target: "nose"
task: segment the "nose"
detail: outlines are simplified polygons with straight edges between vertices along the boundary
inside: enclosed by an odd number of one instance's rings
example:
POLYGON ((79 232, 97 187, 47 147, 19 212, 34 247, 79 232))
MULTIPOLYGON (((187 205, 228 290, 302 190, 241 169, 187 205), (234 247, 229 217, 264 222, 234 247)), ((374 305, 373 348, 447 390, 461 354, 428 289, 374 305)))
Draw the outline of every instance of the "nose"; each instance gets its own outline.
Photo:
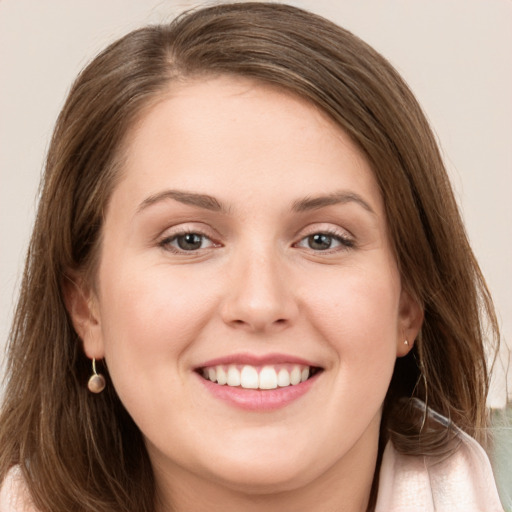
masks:
POLYGON ((280 331, 291 325, 298 316, 298 306, 285 265, 277 254, 273 254, 271 250, 264 253, 256 254, 239 254, 231 266, 227 281, 227 292, 221 308, 221 313, 223 321, 232 327, 251 332, 257 332, 266 333, 280 331))

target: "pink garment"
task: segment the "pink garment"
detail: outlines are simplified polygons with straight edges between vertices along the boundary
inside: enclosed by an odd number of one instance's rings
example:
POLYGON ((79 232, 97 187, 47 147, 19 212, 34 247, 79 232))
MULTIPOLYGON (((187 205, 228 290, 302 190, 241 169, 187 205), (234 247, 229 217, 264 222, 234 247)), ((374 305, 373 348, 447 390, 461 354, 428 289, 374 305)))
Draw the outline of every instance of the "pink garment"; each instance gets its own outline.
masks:
POLYGON ((398 453, 390 442, 386 447, 383 456, 380 473, 379 489, 376 507, 376 512, 503 512, 489 460, 483 448, 471 437, 459 430, 458 437, 461 442, 456 452, 446 458, 409 456, 398 453))
MULTIPOLYGON (((380 472, 380 482, 376 508, 376 512, 503 512, 494 480, 490 463, 482 447, 473 439, 459 430, 460 445, 457 451, 449 457, 439 461, 432 457, 419 457, 399 454, 389 442, 385 449, 380 472)), ((9 473, 0 490, 0 512, 37 512, 30 499, 19 468, 14 467, 9 473)))
POLYGON ((19 467, 15 466, 9 472, 2 485, 0 492, 0 512, 38 512, 31 502, 30 496, 19 467))

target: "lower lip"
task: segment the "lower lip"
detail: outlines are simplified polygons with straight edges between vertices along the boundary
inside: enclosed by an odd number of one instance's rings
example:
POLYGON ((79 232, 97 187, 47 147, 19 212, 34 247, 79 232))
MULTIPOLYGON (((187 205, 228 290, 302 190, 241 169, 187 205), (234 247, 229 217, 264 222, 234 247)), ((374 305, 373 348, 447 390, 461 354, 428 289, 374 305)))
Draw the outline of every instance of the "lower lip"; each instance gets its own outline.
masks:
POLYGON ((264 390, 246 389, 239 387, 233 387, 226 385, 219 385, 208 380, 197 374, 197 376, 209 392, 219 399, 241 409, 252 411, 270 411, 282 408, 297 400, 306 394, 314 384, 322 372, 319 372, 307 380, 299 384, 270 390, 264 390))

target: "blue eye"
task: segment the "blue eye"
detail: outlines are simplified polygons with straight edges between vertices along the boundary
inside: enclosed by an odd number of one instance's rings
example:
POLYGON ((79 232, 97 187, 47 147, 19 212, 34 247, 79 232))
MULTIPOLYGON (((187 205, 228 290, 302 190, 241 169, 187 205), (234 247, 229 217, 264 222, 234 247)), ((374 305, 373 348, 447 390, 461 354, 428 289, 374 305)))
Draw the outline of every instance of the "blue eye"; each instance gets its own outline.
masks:
POLYGON ((185 233, 180 233, 164 239, 160 244, 162 247, 177 251, 185 251, 189 252, 194 251, 208 247, 212 247, 213 243, 207 236, 198 233, 190 232, 185 233))
POLYGON ((326 251, 338 248, 346 248, 353 247, 353 241, 339 235, 323 232, 319 232, 310 235, 302 239, 296 246, 303 247, 317 251, 326 251))

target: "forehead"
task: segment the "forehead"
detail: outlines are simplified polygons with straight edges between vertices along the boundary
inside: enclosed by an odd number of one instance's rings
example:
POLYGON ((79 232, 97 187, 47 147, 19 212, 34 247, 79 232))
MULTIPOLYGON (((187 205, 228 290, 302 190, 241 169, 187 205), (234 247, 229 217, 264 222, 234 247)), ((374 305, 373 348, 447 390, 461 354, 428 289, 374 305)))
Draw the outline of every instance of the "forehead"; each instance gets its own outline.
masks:
POLYGON ((132 197, 158 193, 162 187, 173 187, 177 184, 183 189, 222 196, 248 187, 261 195, 277 189, 302 196, 310 188, 312 193, 332 193, 333 189, 347 186, 359 188, 379 203, 380 194, 368 161, 350 138, 328 115, 313 104, 283 89, 244 78, 221 76, 207 79, 172 83, 164 95, 141 115, 126 137, 123 149, 122 177, 117 187, 131 193, 132 197))

